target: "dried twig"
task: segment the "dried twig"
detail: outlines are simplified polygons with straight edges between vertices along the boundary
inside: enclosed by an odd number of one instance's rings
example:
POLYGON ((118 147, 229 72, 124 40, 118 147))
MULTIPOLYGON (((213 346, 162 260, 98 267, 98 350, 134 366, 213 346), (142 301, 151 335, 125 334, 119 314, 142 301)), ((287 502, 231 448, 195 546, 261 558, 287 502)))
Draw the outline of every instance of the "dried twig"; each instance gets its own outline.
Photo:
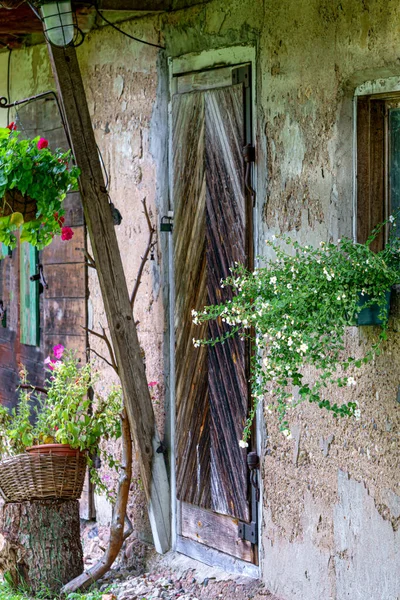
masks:
POLYGON ((122 419, 122 443, 121 474, 119 479, 115 505, 114 506, 108 547, 100 561, 81 575, 71 581, 64 586, 61 591, 61 595, 66 595, 74 592, 80 589, 87 589, 91 584, 99 579, 109 570, 116 558, 125 540, 133 531, 132 525, 126 515, 126 511, 132 474, 132 442, 128 418, 124 409, 122 419), (128 528, 124 533, 124 523, 128 522, 128 528))
POLYGON ((29 384, 20 384, 18 387, 22 389, 28 389, 42 393, 47 395, 48 391, 44 388, 38 386, 34 386, 29 384))
POLYGON ((152 225, 148 211, 145 197, 142 202, 147 223, 149 231, 149 235, 148 242, 145 252, 141 260, 137 276, 131 296, 130 301, 132 309, 134 305, 137 294, 141 281, 142 274, 149 255, 151 251, 157 242, 153 242, 153 238, 156 231, 155 227, 152 225))
POLYGON ((119 371, 117 363, 111 343, 106 333, 104 328, 103 328, 100 323, 100 327, 102 331, 101 334, 93 330, 86 327, 83 327, 84 330, 93 335, 103 340, 106 344, 109 352, 110 358, 110 362, 102 356, 98 354, 95 350, 91 349, 95 354, 104 360, 108 365, 112 367, 118 375, 119 371))
POLYGON ((86 259, 85 264, 86 262, 87 266, 95 269, 97 268, 96 263, 94 259, 85 248, 76 248, 77 251, 81 250, 83 253, 86 259))
POLYGON ((88 266, 91 267, 95 269, 97 268, 96 263, 94 259, 88 252, 85 248, 84 250, 84 254, 87 261, 88 266))

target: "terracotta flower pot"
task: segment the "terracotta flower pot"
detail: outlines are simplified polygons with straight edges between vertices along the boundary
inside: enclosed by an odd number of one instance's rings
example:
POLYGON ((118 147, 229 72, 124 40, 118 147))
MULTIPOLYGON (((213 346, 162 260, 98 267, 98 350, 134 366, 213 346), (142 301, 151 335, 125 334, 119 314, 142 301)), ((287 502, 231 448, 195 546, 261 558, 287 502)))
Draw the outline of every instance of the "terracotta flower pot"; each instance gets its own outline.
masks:
POLYGON ((5 194, 5 199, 0 200, 0 217, 12 215, 10 214, 17 212, 22 214, 24 218, 24 222, 29 222, 36 219, 37 206, 36 201, 27 196, 25 196, 18 190, 14 189, 12 190, 8 190, 5 194))
POLYGON ((78 454, 85 454, 85 452, 82 452, 78 449, 71 448, 70 444, 47 444, 37 445, 30 447, 25 448, 27 453, 34 454, 52 454, 56 456, 74 456, 78 454))

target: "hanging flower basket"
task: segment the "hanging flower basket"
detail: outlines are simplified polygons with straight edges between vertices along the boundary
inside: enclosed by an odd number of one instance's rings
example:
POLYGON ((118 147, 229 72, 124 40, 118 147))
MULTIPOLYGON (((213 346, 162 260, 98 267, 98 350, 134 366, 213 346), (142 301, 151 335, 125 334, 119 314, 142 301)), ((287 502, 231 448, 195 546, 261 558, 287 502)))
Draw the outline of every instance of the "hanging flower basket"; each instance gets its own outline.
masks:
POLYGON ((381 309, 378 304, 374 304, 363 308, 363 306, 369 302, 372 298, 367 294, 363 295, 359 294, 359 298, 358 305, 362 309, 357 316, 356 322, 357 326, 373 326, 382 325, 383 321, 382 317, 383 315, 386 323, 389 313, 390 308, 391 290, 385 293, 386 299, 385 313, 382 315, 381 309))
POLYGON ((36 219, 37 207, 37 202, 28 196, 24 195, 16 189, 6 191, 3 201, 2 206, 0 206, 0 217, 6 217, 11 215, 14 213, 18 213, 22 214, 25 223, 30 222, 36 219))
POLYGON ((6 502, 18 502, 31 500, 55 498, 72 500, 80 498, 84 483, 87 460, 86 454, 76 450, 74 455, 58 455, 51 452, 46 454, 40 453, 26 453, 6 458, 0 462, 0 494, 6 502))
POLYGON ((40 250, 52 242, 54 236, 61 235, 63 240, 70 239, 73 234, 72 229, 64 227, 63 202, 67 192, 77 189, 79 169, 72 165, 71 151, 63 152, 58 149, 51 151, 48 147, 48 140, 38 137, 31 140, 21 139, 14 122, 6 128, 0 128, 0 242, 11 248, 15 247, 17 242, 16 231, 20 230, 19 241, 29 243, 40 250))

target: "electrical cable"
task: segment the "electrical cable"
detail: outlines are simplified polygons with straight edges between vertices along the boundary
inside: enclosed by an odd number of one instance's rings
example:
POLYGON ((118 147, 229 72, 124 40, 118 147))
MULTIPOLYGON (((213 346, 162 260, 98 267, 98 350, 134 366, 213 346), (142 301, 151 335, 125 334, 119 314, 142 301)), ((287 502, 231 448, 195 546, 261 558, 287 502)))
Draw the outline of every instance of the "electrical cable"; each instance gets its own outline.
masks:
MULTIPOLYGON (((9 51, 7 65, 7 93, 8 101, 10 101, 10 72, 11 58, 12 50, 10 47, 9 51)), ((7 124, 9 124, 10 120, 10 107, 8 107, 7 110, 7 124)))
POLYGON ((158 48, 165 50, 165 47, 160 45, 145 41, 135 37, 125 32, 119 28, 114 24, 104 17, 101 13, 96 4, 93 4, 94 7, 98 15, 102 19, 109 25, 113 28, 120 33, 133 40, 143 44, 158 48))

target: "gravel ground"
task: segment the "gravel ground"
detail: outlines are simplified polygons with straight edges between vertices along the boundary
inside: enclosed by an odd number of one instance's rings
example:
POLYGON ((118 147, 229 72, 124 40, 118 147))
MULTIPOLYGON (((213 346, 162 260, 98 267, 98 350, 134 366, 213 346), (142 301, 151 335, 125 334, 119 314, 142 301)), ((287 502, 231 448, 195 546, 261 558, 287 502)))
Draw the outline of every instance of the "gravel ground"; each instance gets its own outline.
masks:
MULTIPOLYGON (((214 567, 210 567, 177 553, 170 552, 163 556, 156 555, 153 547, 134 538, 128 538, 113 568, 96 585, 104 595, 104 600, 151 600, 155 599, 174 600, 281 600, 268 591, 260 581, 244 577, 234 576, 214 567)), ((101 557, 106 546, 109 530, 105 527, 99 527, 94 524, 83 529, 83 542, 86 568, 90 567, 101 557)))
POLYGON ((167 576, 154 573, 146 573, 140 576, 123 576, 122 580, 114 579, 117 574, 110 573, 110 577, 104 582, 100 584, 100 589, 104 594, 108 593, 112 596, 108 600, 113 600, 112 595, 118 600, 151 600, 155 599, 172 600, 214 600, 218 599, 229 600, 279 600, 265 589, 262 583, 256 580, 228 580, 220 581, 206 577, 201 581, 196 580, 196 570, 189 569, 182 577, 171 571, 167 576))

